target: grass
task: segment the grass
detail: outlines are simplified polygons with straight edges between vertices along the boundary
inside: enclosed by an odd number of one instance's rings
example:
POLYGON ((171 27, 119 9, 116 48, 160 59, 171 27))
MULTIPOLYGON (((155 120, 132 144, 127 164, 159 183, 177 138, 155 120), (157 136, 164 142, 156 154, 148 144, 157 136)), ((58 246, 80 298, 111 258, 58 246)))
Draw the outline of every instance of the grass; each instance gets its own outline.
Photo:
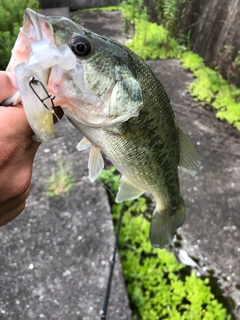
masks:
POLYGON ((76 181, 75 177, 70 173, 68 167, 64 165, 62 160, 59 160, 58 164, 58 168, 57 170, 53 169, 51 174, 47 181, 47 190, 46 192, 47 196, 51 197, 58 196, 64 193, 69 193, 74 185, 76 181))

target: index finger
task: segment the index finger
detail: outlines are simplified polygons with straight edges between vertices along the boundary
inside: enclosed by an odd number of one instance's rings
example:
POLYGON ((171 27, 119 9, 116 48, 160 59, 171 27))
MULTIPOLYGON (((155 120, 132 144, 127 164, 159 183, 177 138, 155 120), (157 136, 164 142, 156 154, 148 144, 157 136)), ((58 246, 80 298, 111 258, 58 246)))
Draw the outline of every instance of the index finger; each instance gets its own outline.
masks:
POLYGON ((16 77, 15 72, 12 72, 0 71, 0 79, 1 87, 5 89, 3 90, 1 90, 0 93, 0 103, 2 102, 13 95, 18 89, 18 86, 16 77))

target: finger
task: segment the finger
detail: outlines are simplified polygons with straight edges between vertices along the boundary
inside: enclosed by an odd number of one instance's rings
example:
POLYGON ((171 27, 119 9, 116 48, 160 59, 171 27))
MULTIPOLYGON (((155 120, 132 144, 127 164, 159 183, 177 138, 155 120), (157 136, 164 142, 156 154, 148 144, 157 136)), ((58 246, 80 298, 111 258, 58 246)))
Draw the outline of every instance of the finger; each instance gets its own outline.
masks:
POLYGON ((1 140, 5 143, 12 144, 13 141, 15 145, 24 150, 28 149, 30 146, 32 149, 35 153, 39 146, 39 142, 33 141, 32 137, 34 133, 29 124, 24 111, 23 106, 18 105, 13 107, 0 107, 0 112, 1 134, 2 135, 1 140))
POLYGON ((30 193, 30 186, 23 194, 13 199, 10 199, 2 204, 1 205, 0 222, 0 226, 2 226, 6 224, 16 218, 24 209, 26 204, 26 200, 28 197, 30 193))
POLYGON ((18 86, 16 78, 15 72, 10 72, 0 71, 0 79, 1 87, 5 89, 3 90, 1 90, 0 93, 0 102, 2 102, 13 95, 18 89, 18 86))

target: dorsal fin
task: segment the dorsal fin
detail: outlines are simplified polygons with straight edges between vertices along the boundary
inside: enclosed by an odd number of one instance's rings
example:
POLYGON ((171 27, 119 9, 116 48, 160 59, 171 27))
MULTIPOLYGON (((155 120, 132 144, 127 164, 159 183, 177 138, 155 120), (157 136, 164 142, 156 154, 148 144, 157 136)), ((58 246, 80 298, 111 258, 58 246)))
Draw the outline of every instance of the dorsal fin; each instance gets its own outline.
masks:
POLYGON ((179 163, 179 167, 185 172, 189 174, 194 177, 195 177, 196 173, 197 173, 197 169, 200 165, 200 163, 199 154, 197 149, 192 142, 183 132, 180 128, 178 128, 179 136, 179 163))

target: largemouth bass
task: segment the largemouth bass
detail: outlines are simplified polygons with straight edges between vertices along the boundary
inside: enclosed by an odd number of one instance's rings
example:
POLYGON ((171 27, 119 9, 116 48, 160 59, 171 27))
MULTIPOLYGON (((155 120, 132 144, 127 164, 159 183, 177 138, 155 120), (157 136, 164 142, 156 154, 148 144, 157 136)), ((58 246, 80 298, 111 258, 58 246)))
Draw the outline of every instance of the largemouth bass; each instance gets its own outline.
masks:
POLYGON ((90 178, 93 182, 103 169, 104 164, 101 152, 105 154, 122 175, 116 201, 121 202, 139 197, 146 191, 150 192, 156 200, 156 207, 152 215, 150 230, 150 240, 153 247, 162 248, 171 243, 176 229, 183 224, 185 217, 185 205, 180 193, 178 171, 178 167, 182 167, 184 171, 194 176, 195 170, 199 163, 198 153, 194 145, 178 126, 168 97, 162 85, 144 61, 122 44, 92 32, 68 19, 60 17, 47 17, 36 13, 30 9, 26 9, 24 23, 16 42, 8 68, 9 71, 16 71, 20 91, 30 124, 40 140, 48 140, 54 137, 51 107, 46 109, 37 101, 34 109, 33 95, 30 102, 28 96, 33 94, 28 87, 29 77, 36 77, 42 81, 51 95, 55 97, 54 104, 60 106, 71 122, 85 137, 77 146, 80 151, 90 147, 90 153, 88 165, 90 178))

